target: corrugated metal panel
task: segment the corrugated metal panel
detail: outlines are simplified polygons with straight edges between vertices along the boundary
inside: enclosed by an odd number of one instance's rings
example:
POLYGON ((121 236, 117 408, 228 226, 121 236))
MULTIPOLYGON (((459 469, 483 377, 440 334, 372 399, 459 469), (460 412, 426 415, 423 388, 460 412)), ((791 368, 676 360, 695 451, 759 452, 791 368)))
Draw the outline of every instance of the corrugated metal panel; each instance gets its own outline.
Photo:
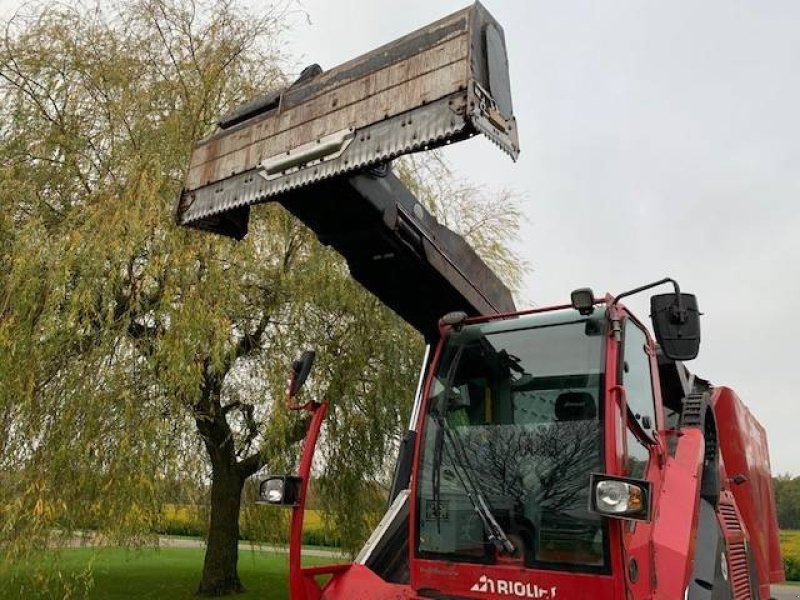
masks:
POLYGON ((328 71, 311 70, 293 86, 249 102, 220 120, 220 130, 196 144, 177 212, 178 223, 240 238, 246 233, 249 205, 270 200, 279 200, 287 191, 385 162, 401 155, 462 140, 482 132, 515 159, 519 153, 518 136, 512 108, 507 59, 502 28, 479 3, 328 71))
POLYGON ((748 562, 747 532, 743 526, 740 514, 736 507, 734 498, 730 492, 726 491, 721 494, 718 512, 720 521, 727 543, 727 557, 728 577, 733 593, 733 600, 752 600, 750 574, 748 562))
POLYGON ((746 546, 744 542, 738 542, 729 547, 728 555, 729 577, 733 590, 734 600, 751 600, 750 583, 746 546))
POLYGON ((724 522, 726 529, 731 532, 742 532, 743 530, 735 507, 730 504, 719 504, 719 512, 724 522))

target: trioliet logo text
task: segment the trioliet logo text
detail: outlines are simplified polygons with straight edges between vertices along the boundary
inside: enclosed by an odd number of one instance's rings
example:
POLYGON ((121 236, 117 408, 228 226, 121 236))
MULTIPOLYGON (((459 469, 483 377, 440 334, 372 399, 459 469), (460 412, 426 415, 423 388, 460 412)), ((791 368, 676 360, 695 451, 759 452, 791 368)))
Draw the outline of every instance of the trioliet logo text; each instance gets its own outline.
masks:
POLYGON ((543 588, 538 585, 519 581, 487 578, 484 574, 471 588, 472 592, 488 593, 525 598, 531 598, 548 600, 552 600, 556 598, 557 587, 543 588))

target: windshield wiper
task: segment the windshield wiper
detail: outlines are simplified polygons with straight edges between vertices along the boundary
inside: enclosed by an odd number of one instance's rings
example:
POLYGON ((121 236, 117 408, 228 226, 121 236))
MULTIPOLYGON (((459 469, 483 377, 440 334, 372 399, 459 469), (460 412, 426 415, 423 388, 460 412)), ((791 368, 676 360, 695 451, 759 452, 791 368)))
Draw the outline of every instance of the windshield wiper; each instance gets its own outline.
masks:
POLYGON ((455 371, 464 349, 460 346, 448 370, 440 404, 434 409, 433 416, 439 427, 436 435, 432 483, 433 483, 433 498, 438 528, 440 523, 440 474, 443 450, 447 448, 445 442, 450 442, 452 452, 447 452, 453 465, 456 476, 479 517, 489 540, 499 549, 511 554, 517 552, 515 547, 497 521, 490 509, 480 486, 477 482, 461 442, 447 422, 446 414, 452 394, 452 386, 455 376, 455 371))
MULTIPOLYGON (((510 554, 514 554, 516 549, 494 516, 486 501, 480 486, 477 482, 460 440, 450 427, 445 417, 439 415, 436 420, 445 434, 445 440, 450 442, 454 453, 447 452, 449 457, 453 463, 454 471, 458 480, 463 488, 475 511, 479 516, 489 539, 498 549, 503 550, 510 554)), ((442 464, 436 464, 435 471, 440 468, 442 464)))

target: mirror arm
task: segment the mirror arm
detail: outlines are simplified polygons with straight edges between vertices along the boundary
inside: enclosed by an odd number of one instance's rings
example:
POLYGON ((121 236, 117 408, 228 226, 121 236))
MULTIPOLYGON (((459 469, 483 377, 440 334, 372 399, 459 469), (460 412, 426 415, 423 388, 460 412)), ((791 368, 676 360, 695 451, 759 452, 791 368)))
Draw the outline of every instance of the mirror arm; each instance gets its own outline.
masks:
POLYGON ((615 308, 620 299, 630 296, 635 294, 658 286, 666 283, 670 283, 673 285, 677 299, 677 309, 680 315, 685 315, 685 311, 682 302, 679 284, 673 279, 669 277, 665 277, 665 278, 621 293, 613 299, 610 305, 611 308, 615 308))
POLYGON ((316 401, 312 400, 302 404, 294 403, 287 401, 287 406, 288 410, 293 411, 303 411, 311 413, 315 413, 318 408, 326 402, 321 403, 316 401))
POLYGON ((620 299, 624 298, 655 287, 668 283, 672 283, 676 296, 677 303, 674 307, 674 315, 678 322, 682 324, 686 322, 687 318, 686 310, 684 308, 679 285, 675 280, 669 277, 666 277, 662 279, 621 293, 614 297, 608 306, 608 318, 611 323, 611 333, 617 342, 621 342, 622 338, 621 331, 621 319, 617 310, 617 306, 620 299))
POLYGON ((304 409, 310 412, 312 416, 304 443, 298 474, 301 479, 299 498, 292 511, 290 534, 289 557, 290 584, 291 598, 306 598, 304 578, 302 574, 302 545, 303 529, 309 481, 311 477, 311 469, 316 447, 325 416, 328 408, 328 401, 323 401, 322 403, 310 402, 305 405, 304 409))

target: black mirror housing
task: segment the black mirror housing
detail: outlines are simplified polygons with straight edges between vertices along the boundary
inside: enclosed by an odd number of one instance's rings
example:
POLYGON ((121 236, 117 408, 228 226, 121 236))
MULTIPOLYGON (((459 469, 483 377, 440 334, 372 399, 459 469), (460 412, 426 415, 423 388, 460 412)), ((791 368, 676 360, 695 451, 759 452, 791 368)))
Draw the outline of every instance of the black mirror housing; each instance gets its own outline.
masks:
POLYGON ((288 390, 288 395, 291 399, 298 393, 304 384, 310 372, 314 362, 316 352, 309 350, 303 352, 300 358, 293 363, 291 377, 288 390))
POLYGON ((669 293, 651 296, 651 315, 655 336, 664 355, 671 360, 685 361, 694 359, 698 355, 701 337, 700 330, 699 311, 696 298, 693 294, 680 294, 669 293))
POLYGON ((258 497, 255 503, 291 507, 296 505, 299 501, 302 479, 294 476, 271 476, 264 480, 260 483, 258 497))

